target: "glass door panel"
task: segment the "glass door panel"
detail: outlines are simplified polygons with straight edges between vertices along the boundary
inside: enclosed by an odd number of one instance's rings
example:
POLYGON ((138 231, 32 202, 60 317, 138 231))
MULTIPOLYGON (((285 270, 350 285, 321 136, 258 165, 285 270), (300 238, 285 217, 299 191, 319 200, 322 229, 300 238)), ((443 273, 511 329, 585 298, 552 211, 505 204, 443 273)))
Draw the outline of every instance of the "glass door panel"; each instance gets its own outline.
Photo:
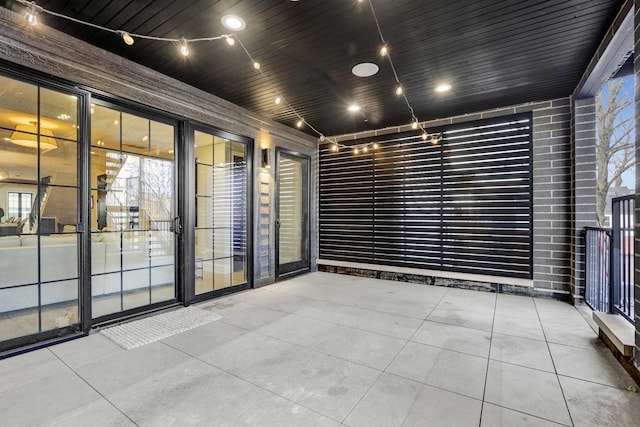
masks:
POLYGON ((175 275, 175 235, 173 229, 176 202, 174 165, 175 126, 146 118, 101 105, 92 105, 92 117, 91 179, 92 185, 91 221, 92 225, 92 318, 112 315, 157 303, 173 301, 177 298, 175 275))
POLYGON ((247 179, 246 144, 228 140, 209 133, 195 130, 194 137, 195 167, 196 172, 195 267, 195 294, 199 295, 238 285, 247 284, 247 250, 246 233, 248 220, 247 213, 247 179))
POLYGON ((308 204, 308 159, 291 154, 284 151, 278 151, 277 168, 277 185, 278 189, 277 198, 277 242, 278 276, 286 275, 295 272, 309 270, 308 204))
POLYGON ((79 173, 78 156, 79 150, 78 125, 80 98, 73 94, 19 81, 8 77, 0 76, 0 154, 0 350, 62 334, 61 330, 80 331, 79 304, 80 269, 78 264, 80 235, 76 227, 79 221, 79 173))

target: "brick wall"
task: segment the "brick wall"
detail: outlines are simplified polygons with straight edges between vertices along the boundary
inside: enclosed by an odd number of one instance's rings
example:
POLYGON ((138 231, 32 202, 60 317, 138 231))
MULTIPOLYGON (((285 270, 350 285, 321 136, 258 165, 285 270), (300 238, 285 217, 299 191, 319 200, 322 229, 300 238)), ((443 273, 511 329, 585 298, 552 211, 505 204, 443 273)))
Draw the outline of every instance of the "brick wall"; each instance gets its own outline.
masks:
POLYGON ((575 99, 572 132, 573 142, 571 156, 572 160, 573 192, 572 200, 574 204, 571 242, 572 254, 571 267, 572 275, 571 289, 574 302, 584 300, 585 273, 584 250, 584 241, 583 230, 585 226, 597 226, 596 209, 596 130, 595 97, 575 99))

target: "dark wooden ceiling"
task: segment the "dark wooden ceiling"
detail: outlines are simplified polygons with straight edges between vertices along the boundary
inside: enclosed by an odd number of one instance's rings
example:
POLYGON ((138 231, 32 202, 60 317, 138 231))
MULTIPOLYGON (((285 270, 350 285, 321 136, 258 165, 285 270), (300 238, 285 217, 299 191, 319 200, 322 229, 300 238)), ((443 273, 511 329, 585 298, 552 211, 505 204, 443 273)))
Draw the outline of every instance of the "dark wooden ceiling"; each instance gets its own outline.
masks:
MULTIPOLYGON (((240 46, 229 47, 224 41, 193 43, 189 58, 181 57, 175 44, 138 39, 133 46, 127 46, 115 35, 47 15, 40 15, 40 21, 69 34, 293 127, 296 117, 284 106, 273 103, 279 92, 315 127, 327 136, 409 123, 411 116, 402 98, 394 95, 395 82, 388 62, 378 54, 380 42, 368 3, 354 0, 181 0, 125 0, 101 1, 79 0, 35 1, 47 9, 106 27, 161 37, 188 38, 205 37, 228 33, 219 19, 229 12, 246 19, 246 29, 237 33, 248 50, 261 64, 267 79, 255 70, 240 46), (357 78, 351 72, 352 66, 362 62, 375 62, 381 71, 373 77, 357 78), (359 113, 347 113, 346 108, 352 101, 363 107, 359 113)), ((372 0, 401 82, 419 120, 433 119, 531 101, 545 100, 570 95, 575 88, 590 58, 622 4, 622 0, 513 1, 491 0, 372 0), (450 82, 454 88, 447 94, 434 94, 433 87, 440 81, 450 82)), ((24 8, 12 0, 4 0, 4 6, 22 13, 24 8)))

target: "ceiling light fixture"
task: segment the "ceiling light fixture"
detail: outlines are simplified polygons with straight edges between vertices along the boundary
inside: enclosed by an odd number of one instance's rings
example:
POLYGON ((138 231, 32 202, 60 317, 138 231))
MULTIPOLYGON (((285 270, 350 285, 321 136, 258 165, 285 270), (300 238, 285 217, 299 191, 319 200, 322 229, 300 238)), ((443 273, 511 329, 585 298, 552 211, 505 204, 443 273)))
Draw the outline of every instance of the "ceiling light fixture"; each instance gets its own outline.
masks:
POLYGON ((224 15, 221 19, 223 26, 228 29, 234 31, 240 31, 246 28, 246 24, 244 20, 238 16, 234 15, 224 15))
POLYGON ((447 83, 443 83, 436 86, 435 90, 436 92, 441 93, 448 92, 453 87, 449 84, 447 83))
POLYGON ((352 68, 352 72, 355 76, 360 77, 369 77, 374 75, 378 73, 379 69, 378 65, 371 63, 361 63, 356 65, 352 68))
POLYGON ((353 112, 357 112, 361 110, 361 107, 359 105, 353 104, 348 107, 348 111, 353 112))
POLYGON ((38 129, 35 122, 31 122, 31 125, 24 125, 20 124, 16 126, 11 136, 11 142, 16 145, 31 148, 39 148, 44 151, 52 150, 58 148, 57 142, 53 137, 54 135, 52 130, 43 128, 40 129, 40 136, 38 136, 38 129))
POLYGON ((181 55, 182 55, 185 57, 189 56, 189 50, 186 39, 183 38, 181 42, 180 51, 181 55))

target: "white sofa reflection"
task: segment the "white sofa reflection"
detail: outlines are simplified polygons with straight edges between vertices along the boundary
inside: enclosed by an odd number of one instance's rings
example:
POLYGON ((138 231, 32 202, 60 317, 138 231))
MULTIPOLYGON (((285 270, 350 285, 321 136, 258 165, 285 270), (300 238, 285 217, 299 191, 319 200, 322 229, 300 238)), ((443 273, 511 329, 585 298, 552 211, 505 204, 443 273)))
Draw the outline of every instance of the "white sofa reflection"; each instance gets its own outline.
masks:
MULTIPOLYGON (((39 298, 42 305, 61 303, 76 300, 78 296, 78 234, 70 234, 40 235, 40 267, 38 263, 38 235, 0 236, 0 313, 29 308, 37 307, 39 298), (37 284, 40 278, 42 284, 39 297, 37 284)), ((133 292, 153 286, 161 286, 174 283, 173 233, 160 231, 142 232, 119 232, 92 233, 91 242, 91 284, 93 297, 107 296, 124 292, 133 292)))

